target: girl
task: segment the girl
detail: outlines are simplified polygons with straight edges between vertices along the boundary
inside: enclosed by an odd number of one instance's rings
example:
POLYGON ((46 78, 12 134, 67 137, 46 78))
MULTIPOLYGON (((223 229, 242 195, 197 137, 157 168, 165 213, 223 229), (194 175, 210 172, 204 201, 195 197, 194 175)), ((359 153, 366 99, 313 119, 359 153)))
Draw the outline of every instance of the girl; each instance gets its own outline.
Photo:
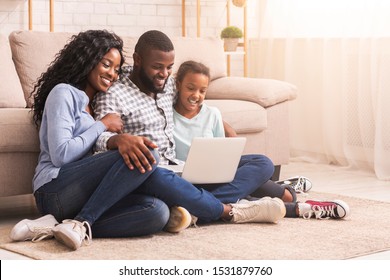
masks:
MULTIPOLYGON (((176 146, 176 157, 185 162, 191 143, 193 137, 224 137, 224 127, 220 111, 214 107, 210 107, 203 103, 205 98, 210 79, 210 72, 208 67, 201 63, 193 61, 186 61, 180 65, 176 75, 176 87, 177 91, 176 102, 174 105, 174 138, 176 146)), ((314 215, 317 218, 345 218, 349 212, 349 207, 344 201, 317 201, 309 200, 304 203, 297 203, 295 192, 290 185, 284 184, 281 185, 269 180, 265 184, 261 185, 255 192, 256 196, 263 197, 268 196, 281 198, 285 203, 287 217, 303 217, 309 218, 314 215)), ((251 164, 245 165, 239 165, 237 173, 242 172, 246 172, 242 169, 250 168, 250 165, 256 165, 256 155, 243 155, 242 159, 251 164)), ((241 202, 246 202, 244 198, 241 202)))

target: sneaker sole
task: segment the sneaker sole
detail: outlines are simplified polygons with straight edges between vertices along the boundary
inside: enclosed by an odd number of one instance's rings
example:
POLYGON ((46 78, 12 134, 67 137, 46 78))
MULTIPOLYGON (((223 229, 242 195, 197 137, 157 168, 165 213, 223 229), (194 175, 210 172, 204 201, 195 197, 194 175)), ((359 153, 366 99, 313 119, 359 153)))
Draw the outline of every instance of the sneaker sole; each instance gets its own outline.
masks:
POLYGON ((349 207, 344 201, 335 199, 337 200, 321 200, 321 202, 328 202, 337 204, 337 212, 339 216, 338 218, 333 218, 336 219, 343 219, 349 216, 350 215, 350 211, 349 207), (340 211, 341 209, 343 212, 343 213, 340 211), (343 214, 345 215, 340 215, 343 214))
POLYGON ((179 206, 180 207, 175 207, 171 209, 171 215, 179 215, 182 217, 181 221, 178 225, 174 226, 169 226, 169 220, 167 225, 165 228, 166 231, 172 233, 177 233, 187 228, 191 225, 192 219, 192 218, 189 212, 184 208, 179 206), (177 213, 172 213, 172 212, 176 212, 177 213))
MULTIPOLYGON (((284 203, 281 199, 276 197, 272 198, 268 197, 261 198, 263 199, 267 199, 272 202, 275 207, 275 204, 280 213, 280 215, 273 218, 275 219, 271 220, 266 221, 266 222, 271 223, 276 223, 280 220, 285 217, 286 213, 286 208, 284 203)), ((261 200, 260 198, 259 202, 261 200)), ((275 208, 272 209, 275 210, 275 208)))
POLYGON ((350 214, 349 206, 343 201, 339 200, 333 200, 332 202, 336 203, 337 205, 338 203, 337 212, 339 215, 340 216, 339 219, 343 219, 349 216, 350 214), (344 214, 342 217, 340 214, 339 208, 340 209, 341 207, 344 212, 344 214))
POLYGON ((273 222, 275 223, 285 217, 286 213, 286 208, 284 203, 281 199, 277 198, 272 198, 273 201, 277 201, 279 205, 279 209, 281 213, 281 216, 277 218, 277 220, 273 222))
POLYGON ((81 246, 79 246, 75 243, 73 239, 69 238, 67 235, 60 231, 53 229, 53 234, 56 240, 58 241, 69 248, 74 249, 72 250, 76 250, 81 246))

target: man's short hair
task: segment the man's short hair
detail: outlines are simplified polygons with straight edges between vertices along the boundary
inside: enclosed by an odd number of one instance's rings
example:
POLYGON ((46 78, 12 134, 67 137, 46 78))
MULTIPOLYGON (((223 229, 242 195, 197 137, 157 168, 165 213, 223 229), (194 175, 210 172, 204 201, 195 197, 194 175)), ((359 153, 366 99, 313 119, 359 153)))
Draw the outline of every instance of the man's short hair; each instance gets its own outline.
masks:
POLYGON ((168 36, 162 32, 157 30, 151 30, 146 32, 140 36, 137 43, 135 47, 135 52, 142 56, 145 51, 150 49, 154 50, 158 50, 166 52, 174 51, 174 47, 172 42, 168 36))

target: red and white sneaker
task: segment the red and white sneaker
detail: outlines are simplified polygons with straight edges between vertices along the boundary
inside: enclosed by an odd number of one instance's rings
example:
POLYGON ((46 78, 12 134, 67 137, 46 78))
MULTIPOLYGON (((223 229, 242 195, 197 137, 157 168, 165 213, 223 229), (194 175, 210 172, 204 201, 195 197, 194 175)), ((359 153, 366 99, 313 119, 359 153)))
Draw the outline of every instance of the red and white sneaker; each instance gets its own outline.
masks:
POLYGON ((310 205, 310 210, 301 214, 304 219, 308 219, 314 217, 317 219, 327 219, 331 218, 336 219, 343 219, 349 216, 350 212, 349 206, 345 202, 341 200, 322 201, 320 200, 308 200, 304 202, 310 205))

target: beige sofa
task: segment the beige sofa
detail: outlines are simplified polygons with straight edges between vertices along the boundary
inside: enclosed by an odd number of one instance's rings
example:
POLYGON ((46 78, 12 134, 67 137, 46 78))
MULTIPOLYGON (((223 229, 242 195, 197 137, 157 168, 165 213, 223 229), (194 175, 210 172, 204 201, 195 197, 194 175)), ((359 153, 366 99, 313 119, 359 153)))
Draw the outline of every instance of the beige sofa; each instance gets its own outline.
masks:
MULTIPOLYGON (((226 77, 226 59, 223 49, 222 41, 215 38, 172 38, 175 47, 176 55, 175 67, 185 60, 190 59, 203 62, 210 67, 212 76, 206 102, 220 109, 225 120, 232 125, 239 135, 247 137, 247 145, 244 153, 261 153, 270 157, 276 166, 288 163, 289 155, 289 136, 288 102, 296 97, 296 87, 288 83, 274 80, 233 77, 226 77)), ((36 80, 71 36, 71 33, 59 33, 24 31, 11 32, 8 37, 0 34, 0 60, 2 64, 1 71, 3 80, 0 91, 0 197, 27 194, 32 192, 31 182, 39 151, 39 143, 37 130, 31 120, 29 95, 36 80)), ((132 63, 131 55, 137 38, 123 37, 126 51, 127 63, 132 63)))

